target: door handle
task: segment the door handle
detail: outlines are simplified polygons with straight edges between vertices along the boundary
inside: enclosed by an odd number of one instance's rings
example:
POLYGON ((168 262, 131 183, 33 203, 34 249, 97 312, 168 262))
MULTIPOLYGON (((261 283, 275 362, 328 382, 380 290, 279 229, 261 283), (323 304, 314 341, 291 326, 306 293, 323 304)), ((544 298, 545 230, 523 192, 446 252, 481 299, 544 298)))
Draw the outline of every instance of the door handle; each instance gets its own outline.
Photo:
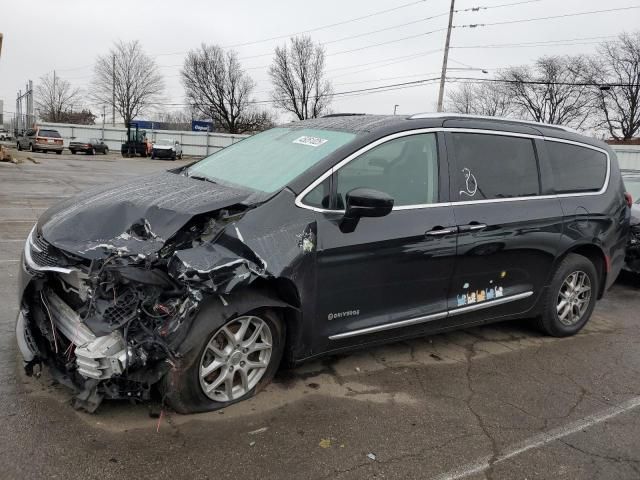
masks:
POLYGON ((430 236, 441 236, 450 234, 455 233, 457 233, 458 229, 457 227, 434 227, 433 229, 426 232, 425 231, 425 235, 430 236))
POLYGON ((466 232, 479 231, 484 229, 488 226, 485 224, 478 223, 476 222, 472 222, 472 223, 465 225, 459 226, 458 228, 460 232, 466 232))

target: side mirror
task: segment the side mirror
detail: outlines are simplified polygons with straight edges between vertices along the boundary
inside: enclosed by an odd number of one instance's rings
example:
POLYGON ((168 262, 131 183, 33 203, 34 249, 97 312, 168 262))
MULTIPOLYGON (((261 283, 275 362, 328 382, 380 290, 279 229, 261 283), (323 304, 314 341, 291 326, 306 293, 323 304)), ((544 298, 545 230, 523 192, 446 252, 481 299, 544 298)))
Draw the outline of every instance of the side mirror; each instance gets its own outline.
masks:
POLYGON ((368 188, 355 188, 347 193, 345 198, 346 204, 345 214, 341 222, 340 227, 341 231, 345 233, 353 232, 358 222, 361 217, 380 217, 388 215, 392 210, 394 202, 393 198, 383 192, 368 188))

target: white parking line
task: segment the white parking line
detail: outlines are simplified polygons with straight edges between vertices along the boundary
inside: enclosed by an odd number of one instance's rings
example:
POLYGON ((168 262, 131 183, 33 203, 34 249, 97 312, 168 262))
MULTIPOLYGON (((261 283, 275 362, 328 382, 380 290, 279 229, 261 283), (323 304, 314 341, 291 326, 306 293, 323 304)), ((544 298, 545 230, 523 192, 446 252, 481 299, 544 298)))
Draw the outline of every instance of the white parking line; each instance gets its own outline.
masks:
POLYGON ((531 437, 508 448, 496 457, 487 456, 436 477, 435 480, 455 480, 481 473, 500 463, 533 449, 541 447, 552 442, 571 435, 625 413, 640 406, 640 397, 635 397, 623 403, 568 424, 531 437))

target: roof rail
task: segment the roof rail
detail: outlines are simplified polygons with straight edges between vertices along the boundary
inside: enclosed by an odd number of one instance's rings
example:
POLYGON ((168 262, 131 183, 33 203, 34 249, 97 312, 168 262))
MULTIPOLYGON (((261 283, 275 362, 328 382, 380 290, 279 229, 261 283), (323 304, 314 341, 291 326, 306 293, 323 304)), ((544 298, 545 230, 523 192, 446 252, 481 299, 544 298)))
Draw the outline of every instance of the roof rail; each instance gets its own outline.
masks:
POLYGON ((504 117, 476 115, 471 114, 436 112, 425 113, 415 114, 409 117, 409 119, 445 118, 464 118, 484 120, 494 120, 536 126, 541 126, 559 129, 567 132, 576 133, 580 133, 577 131, 569 127, 527 120, 516 119, 504 117))
POLYGON ((344 117, 342 116, 363 116, 367 114, 363 113, 333 113, 331 114, 324 115, 320 118, 344 117))

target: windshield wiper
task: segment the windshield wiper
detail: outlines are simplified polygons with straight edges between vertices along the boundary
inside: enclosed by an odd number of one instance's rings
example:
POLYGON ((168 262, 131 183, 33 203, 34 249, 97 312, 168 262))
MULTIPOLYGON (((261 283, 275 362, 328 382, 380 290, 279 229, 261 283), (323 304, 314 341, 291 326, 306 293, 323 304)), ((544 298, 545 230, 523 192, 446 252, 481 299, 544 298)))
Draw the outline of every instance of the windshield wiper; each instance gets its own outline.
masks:
POLYGON ((214 184, 218 184, 218 183, 211 179, 207 177, 200 175, 187 175, 188 178, 209 182, 214 184))

